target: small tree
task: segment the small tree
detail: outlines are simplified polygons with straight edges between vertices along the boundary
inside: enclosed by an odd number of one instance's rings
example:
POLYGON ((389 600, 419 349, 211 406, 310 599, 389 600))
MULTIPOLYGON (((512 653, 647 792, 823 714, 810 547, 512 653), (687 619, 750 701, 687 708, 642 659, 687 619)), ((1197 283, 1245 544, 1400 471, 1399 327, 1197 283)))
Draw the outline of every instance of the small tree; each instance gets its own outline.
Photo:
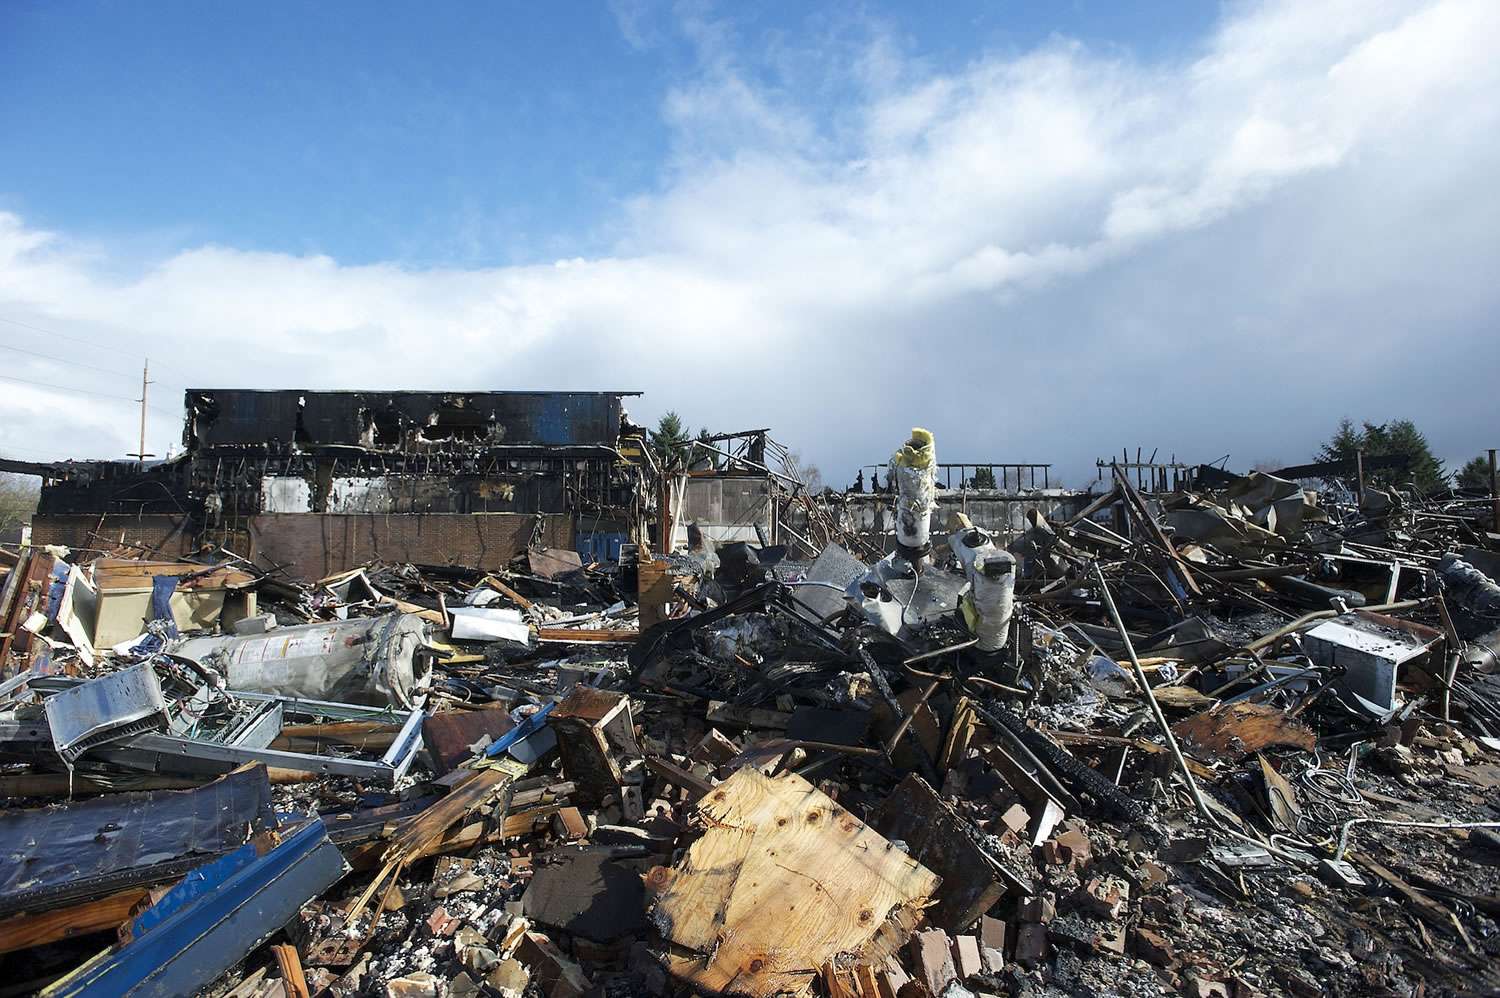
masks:
POLYGON ((1456 486, 1461 489, 1467 489, 1488 491, 1491 485, 1490 464, 1487 456, 1481 455, 1473 458, 1465 464, 1456 477, 1456 486))
POLYGON ((40 490, 40 480, 27 476, 0 472, 0 532, 5 532, 28 524, 37 510, 40 490))
MULTIPOLYGON (((1350 460, 1361 454, 1367 457, 1405 455, 1410 459, 1404 472, 1400 468, 1368 469, 1365 475, 1366 485, 1378 488, 1389 488, 1412 484, 1422 493, 1434 493, 1447 489, 1447 477, 1425 438, 1410 420, 1398 420, 1383 424, 1365 423, 1357 430, 1350 419, 1345 416, 1332 438, 1323 445, 1317 455, 1319 461, 1350 460)), ((1353 474, 1329 478, 1327 483, 1336 488, 1353 489, 1357 478, 1353 474)))
POLYGON ((978 490, 994 490, 998 488, 993 469, 988 467, 977 468, 969 483, 970 488, 978 490))
POLYGON ((792 478, 804 484, 806 495, 813 496, 821 494, 824 490, 824 485, 819 468, 815 464, 803 462, 799 451, 790 451, 783 464, 783 473, 792 478))
POLYGON ((676 411, 669 411, 660 418, 657 428, 650 433, 650 444, 663 468, 677 463, 681 456, 678 445, 689 441, 689 434, 676 411))

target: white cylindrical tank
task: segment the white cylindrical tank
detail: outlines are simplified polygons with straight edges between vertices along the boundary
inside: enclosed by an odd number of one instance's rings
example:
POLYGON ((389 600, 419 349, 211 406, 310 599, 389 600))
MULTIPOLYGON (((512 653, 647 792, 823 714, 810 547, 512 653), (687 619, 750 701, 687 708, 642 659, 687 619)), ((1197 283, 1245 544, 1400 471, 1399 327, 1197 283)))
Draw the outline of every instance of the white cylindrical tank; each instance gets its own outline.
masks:
POLYGON ((395 706, 409 710, 431 676, 427 621, 415 614, 397 613, 379 616, 276 628, 263 634, 188 638, 166 649, 170 654, 187 658, 224 676, 227 689, 340 702, 395 706))

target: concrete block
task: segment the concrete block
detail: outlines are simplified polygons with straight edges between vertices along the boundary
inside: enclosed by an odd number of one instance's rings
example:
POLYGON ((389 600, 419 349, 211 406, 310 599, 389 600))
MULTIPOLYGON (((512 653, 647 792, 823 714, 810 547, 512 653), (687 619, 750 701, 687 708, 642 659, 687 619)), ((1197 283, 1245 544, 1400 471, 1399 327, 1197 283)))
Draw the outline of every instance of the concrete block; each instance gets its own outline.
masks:
POLYGON ((427 920, 427 924, 436 937, 450 937, 462 924, 462 919, 449 914, 445 907, 439 906, 427 920))
POLYGON ((1092 857, 1092 843, 1086 834, 1078 828, 1069 828, 1053 839, 1061 856, 1062 863, 1076 867, 1086 864, 1092 857))
POLYGON ((1147 961, 1160 967, 1167 967, 1175 961, 1175 955, 1169 941, 1161 935, 1145 927, 1138 927, 1135 931, 1135 949, 1138 956, 1147 961))
POLYGON ((530 980, 530 973, 524 965, 512 958, 504 960, 486 975, 485 982, 488 987, 498 992, 504 998, 521 998, 530 980))

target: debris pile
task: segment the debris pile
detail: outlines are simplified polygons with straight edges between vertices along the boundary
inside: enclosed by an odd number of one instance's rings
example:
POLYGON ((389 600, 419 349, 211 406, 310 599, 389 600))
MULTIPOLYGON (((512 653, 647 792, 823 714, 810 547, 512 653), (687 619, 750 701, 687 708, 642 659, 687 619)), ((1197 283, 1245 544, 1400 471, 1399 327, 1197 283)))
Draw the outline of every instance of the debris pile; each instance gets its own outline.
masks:
POLYGON ((831 542, 809 563, 768 544, 695 542, 681 555, 625 544, 614 561, 529 545, 502 571, 377 563, 304 584, 216 550, 191 561, 83 560, 60 548, 23 549, 0 592, 0 843, 0 945, 13 988, 53 995, 363 996, 820 995, 836 998, 990 995, 1418 995, 1495 993, 1500 942, 1500 542, 1489 503, 1369 491, 1331 501, 1290 480, 1229 476, 1218 491, 1143 494, 1117 466, 1110 486, 1067 517, 1030 510, 1023 530, 987 529, 960 512, 938 523, 933 436, 916 429, 885 469, 897 512, 888 555, 869 559, 831 542))

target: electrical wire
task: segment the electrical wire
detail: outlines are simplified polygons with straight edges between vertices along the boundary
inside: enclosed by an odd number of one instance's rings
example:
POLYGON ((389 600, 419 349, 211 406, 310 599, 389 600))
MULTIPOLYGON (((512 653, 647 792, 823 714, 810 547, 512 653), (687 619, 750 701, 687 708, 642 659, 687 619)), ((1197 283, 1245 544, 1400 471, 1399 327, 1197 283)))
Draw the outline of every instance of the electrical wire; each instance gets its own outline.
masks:
MULTIPOLYGON (((7 375, 0 375, 0 380, 4 380, 59 391, 68 392, 119 401, 129 402, 133 405, 140 405, 140 400, 129 397, 105 393, 69 386, 65 386, 48 383, 7 375)), ((166 416, 175 418, 179 415, 148 402, 145 407, 166 416)))
POLYGON ((1314 764, 1300 774, 1299 779, 1305 790, 1325 803, 1354 807, 1361 806, 1367 803, 1348 773, 1343 773, 1322 768, 1321 752, 1314 750, 1314 764))
POLYGON ((62 391, 139 404, 139 400, 123 396, 104 393, 78 388, 47 383, 6 375, 0 375, 0 380, 4 380, 36 386, 55 390, 62 391))
POLYGON ((0 348, 58 363, 66 364, 123 378, 134 378, 133 374, 121 372, 50 355, 6 344, 0 344, 0 348))
MULTIPOLYGON (((107 350, 124 356, 137 357, 144 356, 137 352, 124 350, 79 337, 73 336, 5 317, 0 316, 0 322, 6 323, 93 347, 97 349, 107 350)), ((190 383, 202 380, 158 360, 159 366, 175 373, 190 383)))

